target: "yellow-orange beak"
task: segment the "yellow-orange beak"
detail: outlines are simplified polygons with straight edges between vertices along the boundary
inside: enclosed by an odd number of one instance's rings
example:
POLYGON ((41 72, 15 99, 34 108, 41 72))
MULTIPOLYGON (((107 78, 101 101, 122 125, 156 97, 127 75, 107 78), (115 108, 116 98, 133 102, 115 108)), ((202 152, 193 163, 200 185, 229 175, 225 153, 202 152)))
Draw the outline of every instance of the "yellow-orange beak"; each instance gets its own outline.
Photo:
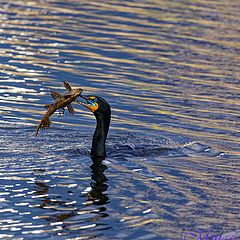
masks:
POLYGON ((99 107, 98 103, 93 100, 95 98, 93 97, 85 96, 81 95, 80 97, 84 99, 87 102, 78 101, 76 102, 87 108, 92 112, 94 113, 99 107))

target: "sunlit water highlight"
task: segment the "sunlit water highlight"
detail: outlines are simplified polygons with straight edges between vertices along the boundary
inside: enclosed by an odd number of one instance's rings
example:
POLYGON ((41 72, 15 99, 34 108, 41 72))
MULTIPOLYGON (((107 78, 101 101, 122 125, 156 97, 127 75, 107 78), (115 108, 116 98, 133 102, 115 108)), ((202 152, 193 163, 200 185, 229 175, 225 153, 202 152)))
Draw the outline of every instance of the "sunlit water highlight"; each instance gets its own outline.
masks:
POLYGON ((239 68, 240 6, 238 1, 127 1, 15 1, 0 2, 0 85, 0 137, 0 238, 7 239, 183 239, 186 232, 212 231, 226 234, 240 229, 239 208, 240 204, 239 173, 240 160, 239 151, 240 144, 239 121, 239 68), (44 105, 51 102, 50 90, 64 91, 62 80, 68 80, 75 86, 82 87, 86 93, 99 94, 111 103, 113 113, 110 134, 107 142, 108 158, 101 164, 92 164, 89 154, 92 133, 95 125, 94 116, 75 104, 76 115, 53 116, 51 129, 34 138, 36 125, 45 112, 44 105))

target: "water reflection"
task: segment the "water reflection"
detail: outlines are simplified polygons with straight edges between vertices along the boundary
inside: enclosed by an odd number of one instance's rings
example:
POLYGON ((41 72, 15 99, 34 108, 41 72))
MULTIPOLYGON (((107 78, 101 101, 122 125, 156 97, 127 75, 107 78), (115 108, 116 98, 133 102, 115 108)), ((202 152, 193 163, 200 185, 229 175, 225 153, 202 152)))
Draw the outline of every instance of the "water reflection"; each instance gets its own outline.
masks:
POLYGON ((88 193, 87 195, 88 199, 93 201, 94 203, 95 204, 100 205, 104 205, 108 203, 109 201, 108 194, 106 193, 108 186, 107 181, 108 183, 108 180, 105 175, 104 172, 107 168, 106 165, 105 165, 102 163, 103 159, 99 158, 92 158, 93 163, 91 166, 92 174, 91 178, 92 180, 91 185, 91 189, 88 193))
POLYGON ((0 61, 0 143, 0 173, 1 239, 24 238, 35 239, 59 237, 72 239, 95 237, 105 239, 113 235, 112 239, 180 239, 181 229, 196 232, 200 230, 218 229, 225 232, 234 231, 239 225, 238 211, 239 201, 239 150, 240 146, 239 129, 239 2, 218 0, 174 1, 160 0, 132 1, 102 1, 74 0, 70 1, 4 0, 0 2, 0 61), (45 111, 43 106, 51 101, 50 90, 62 90, 62 80, 69 80, 73 85, 80 86, 88 93, 102 96, 109 101, 113 109, 111 131, 107 144, 113 149, 116 145, 131 146, 136 153, 134 158, 127 149, 109 157, 106 179, 104 163, 93 163, 92 167, 86 154, 89 149, 90 137, 95 121, 93 116, 77 107, 75 116, 67 115, 63 118, 53 117, 53 125, 49 131, 43 133, 39 139, 34 138, 35 127, 45 111), (152 149, 155 144, 173 149, 172 154, 155 154, 152 149), (163 144, 159 143, 158 138, 163 136, 167 139, 163 144), (103 227, 112 229, 100 236, 103 227), (140 149, 147 149, 146 154, 139 154, 140 149), (174 150, 179 150, 181 154, 176 155, 174 150), (135 131, 136 139, 130 136, 135 131), (224 155, 214 154, 223 151, 224 155))
POLYGON ((69 190, 67 194, 80 195, 80 198, 73 200, 75 201, 63 200, 65 197, 60 195, 62 193, 53 194, 51 189, 53 188, 48 181, 40 180, 44 174, 45 170, 37 170, 33 172, 36 177, 34 192, 35 196, 33 198, 39 199, 39 205, 34 206, 47 211, 44 215, 37 216, 38 218, 46 220, 52 226, 58 226, 56 230, 55 230, 59 236, 68 234, 72 231, 80 231, 91 228, 96 228, 99 230, 103 230, 112 229, 106 221, 102 222, 101 219, 109 216, 107 212, 107 205, 109 202, 109 198, 107 193, 108 181, 104 173, 107 167, 102 163, 103 159, 92 158, 93 163, 90 167, 92 173, 90 186, 86 190, 82 192, 83 196, 81 196, 80 192, 76 193, 69 190), (84 202, 82 202, 82 197, 86 198, 84 202), (92 206, 98 206, 96 208, 92 206))

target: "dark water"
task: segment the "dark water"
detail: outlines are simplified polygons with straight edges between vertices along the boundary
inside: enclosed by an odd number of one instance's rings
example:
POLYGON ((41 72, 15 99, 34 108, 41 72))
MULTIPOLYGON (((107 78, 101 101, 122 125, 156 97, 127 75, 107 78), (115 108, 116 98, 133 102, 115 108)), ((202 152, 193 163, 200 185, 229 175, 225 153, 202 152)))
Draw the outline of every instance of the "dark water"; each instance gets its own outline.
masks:
POLYGON ((240 153, 239 111, 240 13, 240 4, 238 0, 226 1, 162 1, 158 0, 134 1, 57 1, 53 0, 25 1, 9 0, 0 2, 0 104, 0 142, 0 239, 139 239, 185 239, 200 239, 200 231, 205 236, 208 232, 228 236, 240 229, 240 153), (75 104, 75 116, 66 115, 62 118, 56 115, 52 117, 53 124, 49 130, 40 134, 38 138, 34 136, 37 123, 45 112, 44 105, 52 101, 49 94, 50 90, 64 92, 62 80, 68 80, 75 86, 82 87, 86 93, 99 95, 108 100, 112 107, 112 125, 107 143, 109 157, 101 164, 93 164, 88 154, 95 125, 95 120, 91 113, 75 104))

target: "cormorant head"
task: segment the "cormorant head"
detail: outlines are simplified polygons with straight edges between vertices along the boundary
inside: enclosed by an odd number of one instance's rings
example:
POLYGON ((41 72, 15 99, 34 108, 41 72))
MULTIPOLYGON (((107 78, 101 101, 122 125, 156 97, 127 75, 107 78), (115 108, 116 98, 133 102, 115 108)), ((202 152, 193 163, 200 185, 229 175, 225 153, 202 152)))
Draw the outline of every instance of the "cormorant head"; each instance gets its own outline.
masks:
POLYGON ((111 110, 110 106, 107 101, 102 98, 98 96, 89 95, 87 96, 80 95, 80 97, 85 100, 83 101, 76 101, 79 103, 83 106, 90 110, 95 116, 97 123, 95 131, 93 137, 92 142, 91 155, 94 162, 96 157, 101 159, 101 160, 105 158, 106 157, 105 144, 110 124, 111 114, 111 110))
POLYGON ((77 102, 79 103, 83 106, 90 110, 95 116, 103 114, 110 114, 110 106, 108 102, 104 99, 102 97, 90 95, 86 96, 80 95, 81 98, 85 100, 85 102, 79 101, 77 102))

